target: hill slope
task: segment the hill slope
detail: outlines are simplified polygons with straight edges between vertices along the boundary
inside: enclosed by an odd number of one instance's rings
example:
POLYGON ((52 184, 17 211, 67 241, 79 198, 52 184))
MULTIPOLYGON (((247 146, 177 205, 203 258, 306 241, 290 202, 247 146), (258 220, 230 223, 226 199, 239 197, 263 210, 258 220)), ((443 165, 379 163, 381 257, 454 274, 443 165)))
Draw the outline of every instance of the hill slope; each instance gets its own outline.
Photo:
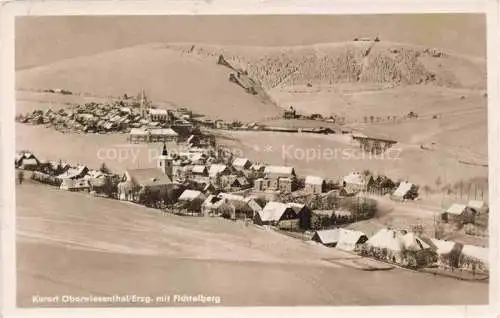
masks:
POLYGON ((253 47, 205 45, 197 45, 182 43, 165 45, 168 48, 192 55, 206 57, 217 56, 221 54, 229 61, 247 70, 250 75, 261 81, 264 87, 269 89, 279 86, 284 87, 292 85, 321 84, 333 84, 341 82, 352 82, 386 84, 393 86, 429 83, 441 86, 460 88, 475 88, 484 89, 486 81, 486 65, 484 60, 442 51, 438 49, 399 43, 364 41, 353 41, 303 46, 281 47, 253 47))

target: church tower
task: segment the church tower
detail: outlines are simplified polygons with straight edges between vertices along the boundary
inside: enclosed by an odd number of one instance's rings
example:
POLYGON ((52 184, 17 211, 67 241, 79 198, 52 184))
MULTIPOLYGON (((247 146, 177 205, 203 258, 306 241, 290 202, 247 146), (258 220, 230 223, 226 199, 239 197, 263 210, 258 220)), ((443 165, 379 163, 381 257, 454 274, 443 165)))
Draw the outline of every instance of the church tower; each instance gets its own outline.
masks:
POLYGON ((167 150, 166 145, 164 142, 162 153, 159 157, 158 160, 158 168, 166 175, 172 180, 173 174, 173 161, 171 157, 169 156, 167 150))

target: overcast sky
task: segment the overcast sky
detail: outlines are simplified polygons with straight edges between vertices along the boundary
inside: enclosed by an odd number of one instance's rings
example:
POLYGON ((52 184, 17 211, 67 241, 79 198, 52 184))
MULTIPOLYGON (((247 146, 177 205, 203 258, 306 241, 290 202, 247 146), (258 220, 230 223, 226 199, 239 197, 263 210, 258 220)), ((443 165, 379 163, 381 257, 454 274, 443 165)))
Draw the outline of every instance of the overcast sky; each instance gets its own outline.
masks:
POLYGON ((63 59, 92 54, 114 49, 151 42, 197 42, 223 44, 272 46, 281 45, 298 45, 351 40, 355 37, 380 35, 381 40, 419 44, 445 49, 468 55, 485 56, 486 48, 486 17, 481 14, 437 14, 403 15, 399 15, 317 16, 144 16, 112 17, 22 17, 16 18, 16 68, 23 68, 50 63, 63 59))

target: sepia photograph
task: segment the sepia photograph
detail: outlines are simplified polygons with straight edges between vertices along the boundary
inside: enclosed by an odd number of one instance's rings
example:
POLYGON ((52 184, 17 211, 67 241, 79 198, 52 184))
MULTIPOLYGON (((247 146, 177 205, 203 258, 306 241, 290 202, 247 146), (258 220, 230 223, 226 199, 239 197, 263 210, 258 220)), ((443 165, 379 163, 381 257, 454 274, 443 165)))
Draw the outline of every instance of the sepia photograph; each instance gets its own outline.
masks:
POLYGON ((16 300, 18 308, 252 306, 369 306, 484 305, 490 304, 490 206, 488 148, 487 19, 486 13, 395 13, 391 14, 261 14, 249 15, 19 16, 15 18, 15 180, 15 222, 16 300))

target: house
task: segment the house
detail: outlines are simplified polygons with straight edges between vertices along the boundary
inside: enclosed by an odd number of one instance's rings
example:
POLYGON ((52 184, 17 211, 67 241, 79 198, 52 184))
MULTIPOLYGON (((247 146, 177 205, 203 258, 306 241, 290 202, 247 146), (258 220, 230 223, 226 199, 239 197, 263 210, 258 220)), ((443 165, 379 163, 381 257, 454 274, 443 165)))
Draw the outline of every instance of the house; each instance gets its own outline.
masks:
POLYGON ((139 191, 146 188, 153 189, 157 189, 162 187, 166 188, 172 181, 169 176, 163 173, 158 168, 145 168, 141 169, 132 169, 126 170, 121 182, 118 184, 118 192, 120 200, 126 200, 133 201, 138 200, 139 191))
POLYGON ((392 229, 384 228, 381 229, 374 235, 367 240, 366 245, 368 250, 368 254, 376 258, 395 263, 403 264, 403 254, 405 247, 405 243, 403 238, 403 234, 399 231, 392 229))
POLYGON ((271 188, 276 190, 275 186, 277 185, 277 190, 284 193, 290 193, 296 190, 296 182, 295 184, 294 179, 286 178, 281 178, 277 179, 271 180, 271 188), (276 184, 272 183, 276 180, 276 184))
POLYGON ((178 199, 177 206, 178 208, 185 209, 187 213, 196 214, 200 214, 202 210, 202 205, 207 198, 201 191, 186 189, 182 193, 178 199))
POLYGON ((294 119, 298 117, 296 111, 291 105, 290 108, 284 111, 283 114, 283 118, 286 119, 294 119))
POLYGON ((83 165, 79 165, 75 167, 71 167, 61 174, 60 173, 57 177, 61 179, 78 179, 83 178, 89 173, 89 169, 85 166, 83 165))
POLYGON ((464 269, 470 270, 474 272, 478 271, 480 272, 487 273, 489 269, 489 252, 488 248, 470 245, 464 245, 461 252, 462 257, 460 267, 464 269))
POLYGON ((149 142, 173 142, 177 143, 179 139, 179 135, 177 132, 170 128, 158 128, 156 129, 150 129, 149 133, 150 137, 149 142))
POLYGON ((88 180, 91 190, 99 190, 103 189, 106 185, 111 180, 111 176, 103 173, 99 171, 91 171, 83 178, 87 180, 88 180))
POLYGON ((131 143, 145 142, 149 142, 149 134, 147 130, 146 129, 138 128, 131 128, 128 139, 131 143))
POLYGON ((262 207, 251 197, 245 197, 238 195, 227 193, 220 193, 217 197, 223 198, 227 203, 231 205, 234 210, 234 217, 238 219, 247 219, 245 218, 253 219, 256 214, 262 211, 262 207))
POLYGON ((458 223, 459 224, 473 223, 475 219, 477 212, 475 209, 471 208, 466 205, 462 204, 454 203, 441 215, 442 220, 446 222, 458 223))
POLYGON ((286 204, 295 212, 296 217, 299 221, 299 225, 300 229, 309 229, 311 226, 311 217, 312 213, 311 211, 305 204, 291 202, 286 204))
POLYGON ((267 203, 265 207, 254 216, 254 223, 261 225, 270 225, 277 226, 282 229, 291 230, 305 229, 309 228, 310 218, 310 211, 305 205, 299 204, 284 203, 273 201, 267 203))
POLYGON ((264 190, 276 190, 289 193, 296 189, 296 176, 295 171, 293 167, 285 166, 266 166, 264 170, 265 179, 269 180, 269 182, 261 184, 264 186, 264 190))
POLYGON ((352 172, 343 178, 343 187, 344 191, 348 194, 353 194, 362 191, 367 191, 370 186, 374 180, 372 176, 370 175, 363 174, 359 172, 352 172))
POLYGON ((294 210, 287 204, 279 202, 272 201, 267 203, 265 207, 255 215, 254 222, 259 225, 265 225, 280 226, 280 224, 288 229, 299 229, 299 220, 294 210))
POLYGON ((243 170, 249 169, 252 165, 252 164, 249 159, 245 158, 237 158, 233 160, 232 165, 235 169, 240 171, 243 170))
POLYGON ((289 166, 266 166, 264 170, 264 175, 265 173, 266 178, 272 179, 283 178, 295 178, 296 176, 294 168, 289 166))
POLYGON ((205 216, 222 216, 224 212, 222 208, 225 204, 229 204, 227 200, 219 196, 215 195, 209 195, 205 201, 203 203, 201 208, 202 210, 202 214, 205 216))
POLYGON ((328 247, 335 247, 338 242, 339 234, 339 230, 341 229, 336 228, 334 229, 322 230, 316 231, 312 237, 312 240, 316 242, 320 243, 328 247))
POLYGON ((305 179, 305 186, 304 190, 306 193, 315 194, 323 193, 324 192, 326 188, 326 184, 325 180, 321 177, 315 176, 307 176, 305 179))
POLYGON ((438 258, 437 262, 438 266, 448 268, 459 268, 459 261, 463 245, 452 241, 448 241, 436 239, 431 239, 432 247, 437 254, 438 258))
POLYGON ((178 201, 192 201, 196 200, 203 199, 203 202, 206 198, 206 197, 202 192, 195 190, 187 189, 185 190, 184 190, 180 197, 179 196, 178 201))
POLYGON ((380 230, 373 236, 367 240, 366 245, 369 254, 379 259, 402 265, 415 266, 420 266, 434 263, 436 258, 436 253, 431 246, 412 232, 402 231, 385 228, 380 230))
POLYGON ((367 235, 360 231, 356 231, 344 229, 339 229, 338 235, 338 239, 337 243, 335 247, 342 250, 347 251, 354 251, 359 249, 361 245, 365 243, 368 239, 367 235))
POLYGON ((124 174, 121 181, 118 185, 118 196, 120 200, 125 200, 134 201, 138 200, 139 190, 149 188, 150 190, 162 188, 165 188, 172 183, 173 173, 173 160, 167 152, 166 144, 164 142, 162 153, 158 158, 157 163, 157 168, 127 169, 124 174))
POLYGON ((90 184, 88 180, 86 179, 75 179, 65 178, 67 179, 62 179, 62 181, 60 185, 60 189, 70 191, 90 191, 90 184))
POLYGON ((149 110, 149 115, 150 121, 157 122, 168 122, 170 118, 170 116, 168 110, 164 109, 160 109, 152 108, 150 109, 149 110))
POLYGON ((140 128, 131 128, 128 138, 130 142, 136 143, 139 142, 173 142, 177 143, 179 139, 179 134, 170 128, 146 128, 148 129, 140 128))
POLYGON ((259 178, 255 180, 254 181, 254 190, 259 191, 265 191, 269 186, 269 180, 263 178, 259 178))
POLYGON ((15 167, 24 170, 28 170, 33 171, 38 170, 40 165, 40 161, 36 158, 34 154, 30 152, 21 152, 17 154, 16 153, 15 163, 15 167))
POLYGON ((392 199, 397 200, 415 199, 418 194, 417 189, 415 185, 409 182, 401 182, 397 188, 393 193, 391 197, 392 199))
POLYGON ((414 232, 406 232, 403 236, 405 255, 407 265, 422 266, 434 263, 437 259, 437 254, 435 250, 421 238, 416 236, 414 232))

